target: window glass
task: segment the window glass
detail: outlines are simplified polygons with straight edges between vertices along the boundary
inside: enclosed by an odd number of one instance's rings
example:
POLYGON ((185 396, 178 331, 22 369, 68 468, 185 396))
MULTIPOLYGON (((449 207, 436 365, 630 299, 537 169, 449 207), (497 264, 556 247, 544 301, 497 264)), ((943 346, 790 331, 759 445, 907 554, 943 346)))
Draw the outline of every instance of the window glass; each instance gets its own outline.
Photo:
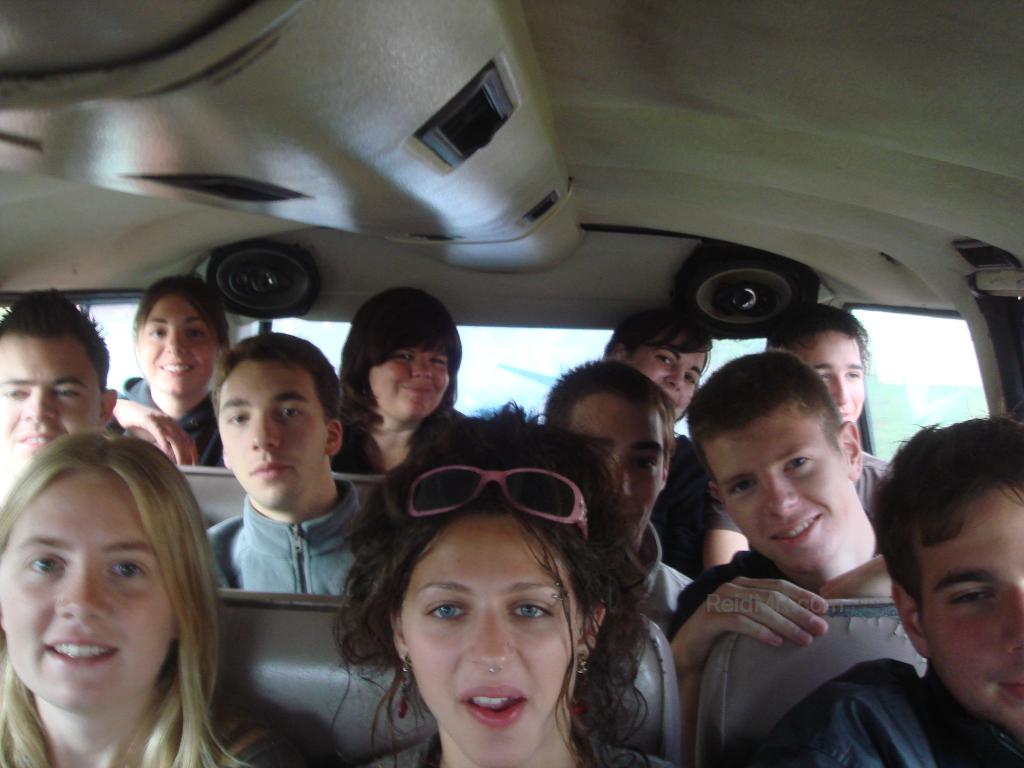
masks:
POLYGON ((137 302, 119 302, 115 303, 97 303, 83 306, 98 324, 110 354, 110 371, 108 377, 108 387, 123 392, 126 379, 141 376, 134 352, 134 341, 132 329, 137 302))
MULTIPOLYGON (((708 365, 700 381, 706 381, 710 375, 727 363, 739 357, 764 351, 766 342, 765 338, 755 338, 751 339, 714 339, 708 365)), ((689 436, 688 422, 685 418, 676 424, 676 433, 689 436)))
MULTIPOLYGON (((538 412, 542 409, 548 390, 561 374, 577 364, 600 357, 611 332, 605 330, 549 329, 470 326, 460 326, 459 331, 463 347, 463 359, 459 374, 457 409, 469 416, 493 409, 513 400, 528 410, 538 412)), ((340 364, 341 350, 349 329, 349 323, 304 321, 298 318, 274 321, 274 330, 293 334, 316 343, 336 366, 340 364)))
MULTIPOLYGON (((459 377, 459 395, 456 407, 465 414, 474 415, 514 401, 533 413, 541 411, 549 389, 562 374, 578 364, 600 358, 611 334, 609 330, 523 328, 475 326, 461 326, 459 330, 463 345, 463 361, 459 377)), ((101 327, 111 355, 109 386, 122 389, 125 380, 140 375, 134 352, 134 342, 131 329, 137 304, 133 302, 91 304, 87 309, 101 327)), ((341 351, 350 327, 348 322, 311 321, 295 318, 274 320, 272 330, 307 338, 321 349, 334 366, 340 365, 341 351)), ((705 376, 736 357, 764 349, 764 339, 716 340, 705 376)), ((233 326, 236 340, 258 333, 258 322, 233 326)), ((685 420, 677 426, 685 433, 685 420)))
POLYGON ((871 357, 867 382, 867 406, 874 454, 886 459, 891 458, 900 444, 924 426, 950 424, 970 418, 987 416, 988 412, 975 351, 966 322, 961 319, 876 310, 853 310, 869 334, 871 357))
MULTIPOLYGON (((523 328, 475 326, 460 326, 459 331, 463 346, 463 360, 459 375, 457 408, 469 416, 496 408, 511 400, 533 412, 541 412, 549 389, 561 375, 576 365, 600 358, 611 335, 609 330, 523 328)), ((293 334, 315 342, 335 365, 340 363, 341 350, 350 324, 337 322, 314 322, 298 319, 274 320, 274 330, 293 334)), ((720 340, 715 342, 706 376, 732 359, 748 353, 764 351, 765 339, 744 340, 720 340)), ((677 425, 685 432, 685 421, 677 425)))

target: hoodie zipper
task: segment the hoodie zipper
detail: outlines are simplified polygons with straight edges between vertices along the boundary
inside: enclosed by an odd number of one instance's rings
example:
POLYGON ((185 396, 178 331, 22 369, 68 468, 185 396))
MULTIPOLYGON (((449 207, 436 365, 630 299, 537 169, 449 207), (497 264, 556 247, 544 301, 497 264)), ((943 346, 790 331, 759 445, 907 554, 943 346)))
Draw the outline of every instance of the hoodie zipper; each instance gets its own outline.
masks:
POLYGON ((297 567, 299 582, 299 592, 305 594, 307 591, 304 562, 304 552, 302 532, 300 525, 292 523, 289 527, 293 551, 297 567))

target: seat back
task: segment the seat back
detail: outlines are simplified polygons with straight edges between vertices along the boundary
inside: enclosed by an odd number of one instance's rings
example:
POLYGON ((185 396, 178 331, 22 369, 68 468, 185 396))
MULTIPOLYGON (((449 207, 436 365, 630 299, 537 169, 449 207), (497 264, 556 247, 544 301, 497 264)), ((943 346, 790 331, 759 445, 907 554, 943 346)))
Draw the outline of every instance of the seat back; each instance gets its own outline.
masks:
POLYGON ((818 686, 860 662, 880 658, 891 658, 914 664, 923 675, 925 662, 915 651, 903 629, 893 603, 888 599, 832 600, 827 617, 829 631, 803 648, 787 642, 781 647, 767 646, 748 636, 731 633, 718 641, 712 651, 702 677, 697 726, 697 768, 743 765, 783 715, 818 686))
MULTIPOLYGON (((180 469, 188 482, 203 514, 207 528, 221 521, 241 514, 245 491, 229 469, 219 467, 182 466, 180 469)), ((361 505, 364 504, 369 492, 382 481, 382 475, 358 475, 334 473, 335 479, 352 481, 357 490, 361 505)))
MULTIPOLYGON (((340 660, 335 643, 337 597, 249 593, 233 590, 221 590, 225 608, 220 683, 228 700, 241 703, 247 711, 291 737, 312 764, 340 756, 345 764, 360 765, 392 752, 392 746, 383 714, 373 728, 376 709, 392 678, 361 669, 349 668, 340 660)), ((679 764, 681 759, 680 714, 674 668, 668 644, 660 630, 652 624, 636 685, 646 703, 642 723, 630 742, 633 747, 679 764)), ((398 749, 412 746, 430 737, 437 728, 431 717, 417 722, 411 713, 406 719, 394 719, 401 729, 393 746, 398 749)))

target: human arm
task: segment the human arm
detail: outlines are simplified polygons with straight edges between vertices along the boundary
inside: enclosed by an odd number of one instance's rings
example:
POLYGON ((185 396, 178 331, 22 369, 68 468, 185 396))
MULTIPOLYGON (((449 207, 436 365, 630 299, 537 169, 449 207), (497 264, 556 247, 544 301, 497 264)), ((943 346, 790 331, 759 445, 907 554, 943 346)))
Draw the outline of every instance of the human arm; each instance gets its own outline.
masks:
POLYGON ((764 643, 777 646, 787 641, 804 646, 827 631, 828 625, 819 615, 827 611, 827 602, 817 595, 784 580, 739 577, 722 584, 687 618, 673 638, 671 644, 684 720, 684 741, 687 765, 693 764, 701 677, 714 643, 723 635, 732 632, 747 634, 764 643))
POLYGON ((114 416, 127 434, 151 442, 163 451, 171 460, 180 465, 192 465, 198 463, 198 455, 195 443, 173 417, 167 415, 157 409, 125 399, 118 399, 114 407, 114 416))
POLYGON ((703 547, 703 563, 705 569, 730 562, 733 557, 737 552, 747 550, 749 546, 747 539, 739 532, 726 529, 713 529, 706 530, 703 547))
POLYGON ((703 547, 703 566, 705 570, 712 567, 730 562, 737 552, 747 550, 750 544, 717 499, 709 497, 705 509, 704 523, 706 530, 703 547))

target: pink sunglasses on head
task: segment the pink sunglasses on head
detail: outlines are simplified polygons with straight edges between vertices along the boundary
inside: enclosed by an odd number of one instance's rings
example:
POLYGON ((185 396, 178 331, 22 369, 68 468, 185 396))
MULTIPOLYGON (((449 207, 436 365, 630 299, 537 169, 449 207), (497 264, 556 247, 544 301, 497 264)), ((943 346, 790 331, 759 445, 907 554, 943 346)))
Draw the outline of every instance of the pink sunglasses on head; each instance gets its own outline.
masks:
POLYGON ((510 504, 523 512, 555 522, 577 525, 586 539, 588 534, 586 505, 579 487, 572 481, 560 474, 540 468, 517 468, 505 470, 486 470, 466 465, 449 465, 430 470, 420 475, 410 487, 406 512, 412 517, 422 517, 443 514, 463 506, 478 497, 489 483, 496 483, 510 504))

